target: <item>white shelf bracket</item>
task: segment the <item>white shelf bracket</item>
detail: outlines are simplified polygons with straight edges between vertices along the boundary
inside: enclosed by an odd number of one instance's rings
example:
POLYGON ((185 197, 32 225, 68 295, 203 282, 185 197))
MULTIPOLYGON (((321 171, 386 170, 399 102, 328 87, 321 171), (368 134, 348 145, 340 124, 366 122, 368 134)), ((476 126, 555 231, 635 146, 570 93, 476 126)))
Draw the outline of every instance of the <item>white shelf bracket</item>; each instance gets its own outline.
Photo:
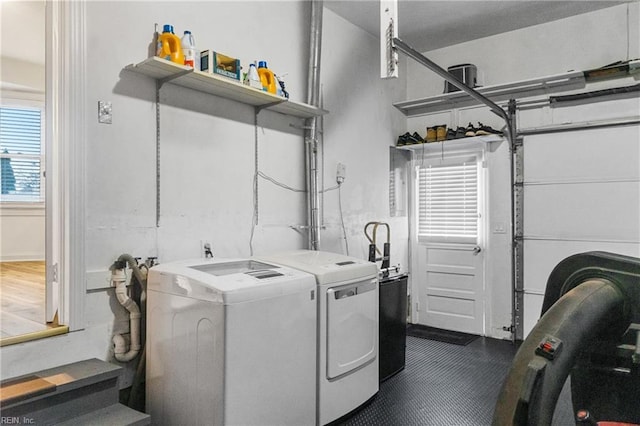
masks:
POLYGON ((285 102, 287 102, 287 99, 283 99, 283 100, 276 101, 269 103, 261 105, 255 106, 255 108, 256 114, 257 114, 263 110, 282 103, 285 102))
POLYGON ((159 89, 166 83, 190 73, 191 73, 195 70, 192 68, 188 69, 186 69, 173 74, 161 79, 158 79, 158 89, 159 89))

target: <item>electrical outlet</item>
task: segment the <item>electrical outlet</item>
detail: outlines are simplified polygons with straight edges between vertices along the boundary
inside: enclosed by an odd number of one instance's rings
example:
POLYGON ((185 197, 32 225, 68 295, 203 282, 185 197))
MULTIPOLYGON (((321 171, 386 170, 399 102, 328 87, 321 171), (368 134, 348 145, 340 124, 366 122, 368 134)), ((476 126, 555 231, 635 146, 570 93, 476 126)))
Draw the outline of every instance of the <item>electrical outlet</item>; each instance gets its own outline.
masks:
POLYGON ((340 184, 344 182, 346 178, 346 165, 342 164, 343 163, 338 163, 337 167, 336 178, 337 183, 340 184))

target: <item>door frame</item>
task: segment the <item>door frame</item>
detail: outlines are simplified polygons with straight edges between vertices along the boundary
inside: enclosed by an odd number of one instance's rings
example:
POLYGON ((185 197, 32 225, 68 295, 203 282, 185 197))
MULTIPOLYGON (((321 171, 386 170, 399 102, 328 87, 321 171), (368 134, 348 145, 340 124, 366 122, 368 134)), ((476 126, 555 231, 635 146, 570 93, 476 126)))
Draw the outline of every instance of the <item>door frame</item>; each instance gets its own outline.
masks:
POLYGON ((46 261, 46 321, 57 319, 57 323, 67 325, 70 331, 84 329, 85 287, 85 207, 86 81, 86 48, 85 44, 86 0, 63 1, 45 0, 45 68, 46 88, 45 93, 46 147, 45 158, 47 174, 46 179, 45 257, 46 261))
MULTIPOLYGON (((488 189, 489 173, 486 160, 487 142, 476 140, 473 141, 455 141, 451 147, 447 147, 444 141, 436 144, 425 145, 419 150, 412 151, 412 160, 407 162, 409 181, 408 190, 410 195, 409 202, 408 226, 409 230, 409 262, 411 273, 409 278, 410 298, 409 322, 418 324, 419 314, 417 310, 420 293, 420 288, 417 273, 418 269, 417 264, 420 258, 417 249, 419 245, 450 247, 453 243, 420 243, 417 233, 418 203, 417 190, 417 167, 430 160, 438 158, 449 159, 457 157, 463 157, 476 156, 480 165, 479 178, 480 182, 478 208, 481 219, 479 223, 477 244, 483 251, 482 269, 483 301, 482 317, 483 327, 483 335, 487 335, 489 316, 492 311, 490 293, 487 287, 487 259, 491 256, 487 253, 489 225, 489 193, 488 189)), ((464 246, 470 246, 466 243, 455 244, 453 245, 464 246)))

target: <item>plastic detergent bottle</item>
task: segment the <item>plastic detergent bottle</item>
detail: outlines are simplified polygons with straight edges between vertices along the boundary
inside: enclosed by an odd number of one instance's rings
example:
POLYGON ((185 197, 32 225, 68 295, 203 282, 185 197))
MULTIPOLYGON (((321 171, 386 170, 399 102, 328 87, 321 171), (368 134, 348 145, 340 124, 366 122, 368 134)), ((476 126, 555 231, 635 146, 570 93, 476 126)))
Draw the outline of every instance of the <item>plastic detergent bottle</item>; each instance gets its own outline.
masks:
POLYGON ((183 36, 181 40, 181 46, 183 51, 184 57, 184 65, 192 67, 195 67, 196 61, 196 51, 195 41, 191 31, 185 30, 183 36))
POLYGON ((260 77, 256 68, 256 64, 251 63, 249 69, 247 76, 247 84, 251 87, 257 88, 258 89, 262 89, 262 85, 260 77))
POLYGON ((157 55, 159 57, 179 64, 184 66, 184 56, 182 50, 180 38, 174 33, 173 26, 166 24, 163 28, 163 33, 158 36, 157 55))
POLYGON ((258 72, 262 85, 263 90, 276 95, 276 85, 277 85, 274 74, 271 70, 268 69, 266 61, 259 61, 258 68, 258 72))

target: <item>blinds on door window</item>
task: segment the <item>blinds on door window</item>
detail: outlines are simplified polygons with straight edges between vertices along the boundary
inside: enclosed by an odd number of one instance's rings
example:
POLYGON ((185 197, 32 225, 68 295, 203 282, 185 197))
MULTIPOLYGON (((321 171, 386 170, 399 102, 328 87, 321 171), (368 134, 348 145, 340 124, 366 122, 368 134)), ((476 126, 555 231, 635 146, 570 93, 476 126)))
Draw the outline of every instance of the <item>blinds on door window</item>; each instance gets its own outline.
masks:
POLYGON ((479 215, 478 202, 478 163, 474 161, 448 165, 431 165, 418 168, 418 236, 420 240, 427 242, 477 243, 479 215))

